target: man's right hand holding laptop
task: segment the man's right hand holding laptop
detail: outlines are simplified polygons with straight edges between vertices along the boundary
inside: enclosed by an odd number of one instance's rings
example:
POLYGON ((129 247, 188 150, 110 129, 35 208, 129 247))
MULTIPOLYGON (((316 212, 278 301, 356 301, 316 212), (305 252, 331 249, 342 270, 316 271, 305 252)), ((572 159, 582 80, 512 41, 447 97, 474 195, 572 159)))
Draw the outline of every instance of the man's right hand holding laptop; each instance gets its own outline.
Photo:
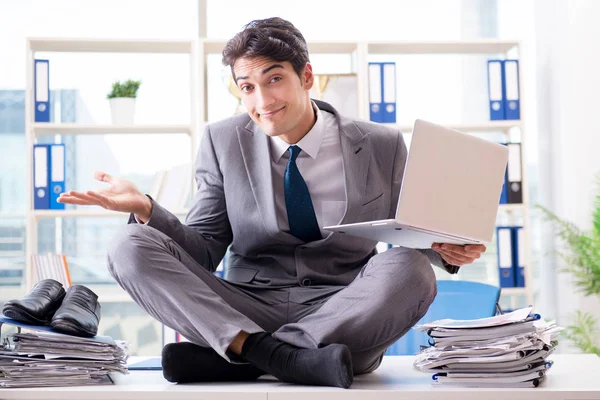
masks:
POLYGON ((482 244, 462 245, 457 245, 445 243, 435 243, 431 246, 433 250, 440 254, 443 260, 452 265, 459 266, 471 264, 477 259, 479 259, 482 253, 486 252, 486 246, 482 244))

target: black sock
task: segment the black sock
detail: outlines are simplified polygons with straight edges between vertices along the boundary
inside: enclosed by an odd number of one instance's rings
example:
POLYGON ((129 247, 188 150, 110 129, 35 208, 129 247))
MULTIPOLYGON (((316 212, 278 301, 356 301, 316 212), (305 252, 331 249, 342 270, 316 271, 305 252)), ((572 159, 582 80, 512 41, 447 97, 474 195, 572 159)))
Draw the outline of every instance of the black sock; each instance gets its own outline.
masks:
POLYGON ((198 346, 190 342, 169 343, 162 349, 162 365, 164 378, 170 382, 181 383, 204 382, 235 381, 244 381, 255 380, 265 373, 254 366, 249 364, 234 364, 230 363, 222 357, 212 348, 198 346))
POLYGON ((305 349, 296 347, 273 338, 271 334, 263 332, 249 335, 242 348, 242 357, 260 369, 272 375, 282 381, 286 382, 310 385, 329 386, 347 388, 353 383, 353 373, 351 355, 347 346, 340 344, 331 344, 325 347, 317 349, 305 349))

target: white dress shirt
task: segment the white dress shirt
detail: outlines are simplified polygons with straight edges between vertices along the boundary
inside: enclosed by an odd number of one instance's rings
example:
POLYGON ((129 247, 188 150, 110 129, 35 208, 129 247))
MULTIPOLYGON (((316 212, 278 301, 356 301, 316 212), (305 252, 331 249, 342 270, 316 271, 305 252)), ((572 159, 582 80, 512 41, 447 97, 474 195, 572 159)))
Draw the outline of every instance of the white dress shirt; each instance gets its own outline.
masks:
MULTIPOLYGON (((339 224, 344 214, 346 205, 343 163, 339 129, 334 115, 328 112, 321 112, 313 101, 313 104, 317 119, 313 127, 296 145, 302 149, 296 160, 296 164, 308 187, 319 227, 339 224)), ((270 137, 270 147, 275 209, 279 228, 283 231, 289 232, 289 226, 285 202, 284 187, 284 173, 289 157, 288 147, 292 145, 277 137, 270 137)), ((323 237, 331 232, 320 229, 323 237)))

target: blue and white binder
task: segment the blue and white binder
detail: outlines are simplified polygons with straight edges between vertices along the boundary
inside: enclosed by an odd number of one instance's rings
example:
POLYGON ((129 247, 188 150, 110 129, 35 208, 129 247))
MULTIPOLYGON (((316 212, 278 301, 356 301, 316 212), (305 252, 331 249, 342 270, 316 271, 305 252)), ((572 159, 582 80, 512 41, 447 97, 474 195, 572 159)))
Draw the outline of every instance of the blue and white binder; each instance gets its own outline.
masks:
POLYGON ((499 204, 508 204, 508 179, 507 181, 508 174, 508 170, 506 170, 505 173, 504 178, 504 182, 502 188, 499 204))
POLYGON ((50 122, 50 110, 49 103, 50 98, 49 79, 49 61, 47 60, 36 59, 34 62, 34 91, 35 113, 35 122, 50 122))
POLYGON ((504 72, 505 95, 504 98, 504 114, 506 120, 520 120, 520 104, 519 81, 519 73, 518 60, 511 59, 509 60, 505 60, 503 68, 504 72))
POLYGON ((393 62, 382 63, 383 91, 383 123, 396 123, 396 64, 393 62))
POLYGON ((508 203, 513 204, 520 204, 523 202, 522 189, 522 172, 521 149, 521 143, 509 143, 507 144, 509 151, 508 155, 507 176, 507 191, 508 203))
POLYGON ((49 179, 50 157, 49 146, 44 144, 35 144, 33 150, 33 179, 34 209, 50 209, 49 179))
POLYGON ((65 191, 65 144, 51 144, 50 149, 50 209, 65 209, 65 204, 57 201, 58 197, 65 191))
POLYGON ((513 257, 515 280, 515 287, 525 287, 525 277, 524 273, 525 263, 525 257, 524 230, 522 226, 514 226, 513 229, 513 246, 514 252, 513 257))
POLYGON ((512 227, 508 226, 496 226, 497 242, 497 255, 500 287, 515 287, 515 280, 513 264, 513 250, 512 227))
POLYGON ((382 63, 371 62, 369 65, 369 98, 370 116, 370 120, 374 122, 384 122, 383 115, 384 112, 383 107, 383 78, 382 63))
POLYGON ((504 65, 502 60, 488 60, 488 90, 489 100, 490 120, 505 120, 504 109, 504 97, 505 89, 503 76, 504 76, 503 70, 504 65))

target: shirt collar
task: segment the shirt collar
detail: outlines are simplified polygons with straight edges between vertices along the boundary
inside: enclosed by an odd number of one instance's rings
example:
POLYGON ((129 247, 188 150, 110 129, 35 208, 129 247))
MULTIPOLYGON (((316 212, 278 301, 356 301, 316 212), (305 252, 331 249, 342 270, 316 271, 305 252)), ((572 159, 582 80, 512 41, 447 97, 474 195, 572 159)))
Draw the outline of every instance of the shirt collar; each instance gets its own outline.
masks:
MULTIPOLYGON (((312 101, 310 101, 315 112, 316 118, 316 122, 308 133, 296 144, 301 148, 303 152, 307 153, 311 158, 316 159, 319 150, 325 134, 325 122, 322 113, 316 104, 312 101)), ((270 137, 270 145, 272 157, 275 162, 278 162, 291 145, 276 135, 275 137, 270 137)))

